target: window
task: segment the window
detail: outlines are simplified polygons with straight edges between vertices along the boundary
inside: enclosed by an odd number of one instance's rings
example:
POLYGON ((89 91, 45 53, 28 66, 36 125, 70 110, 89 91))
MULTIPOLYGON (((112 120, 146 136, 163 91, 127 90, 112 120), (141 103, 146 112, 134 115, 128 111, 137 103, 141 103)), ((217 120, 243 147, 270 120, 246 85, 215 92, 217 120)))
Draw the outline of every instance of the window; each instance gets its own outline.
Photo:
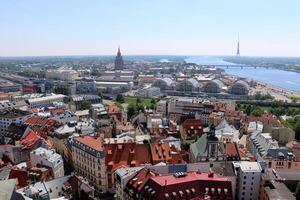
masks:
POLYGON ((244 181, 243 184, 244 186, 246 183, 246 181, 244 181))

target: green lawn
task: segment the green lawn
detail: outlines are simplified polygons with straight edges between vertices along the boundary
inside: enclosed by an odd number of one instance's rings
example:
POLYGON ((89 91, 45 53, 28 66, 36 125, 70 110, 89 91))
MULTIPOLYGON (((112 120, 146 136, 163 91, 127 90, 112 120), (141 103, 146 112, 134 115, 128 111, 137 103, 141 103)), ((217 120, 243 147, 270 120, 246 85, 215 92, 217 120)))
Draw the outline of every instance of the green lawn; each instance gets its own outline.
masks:
MULTIPOLYGON (((137 97, 124 97, 125 99, 125 103, 130 104, 134 104, 135 106, 137 99, 137 97)), ((149 98, 141 98, 141 100, 142 104, 146 106, 150 106, 151 104, 151 99, 149 98)))

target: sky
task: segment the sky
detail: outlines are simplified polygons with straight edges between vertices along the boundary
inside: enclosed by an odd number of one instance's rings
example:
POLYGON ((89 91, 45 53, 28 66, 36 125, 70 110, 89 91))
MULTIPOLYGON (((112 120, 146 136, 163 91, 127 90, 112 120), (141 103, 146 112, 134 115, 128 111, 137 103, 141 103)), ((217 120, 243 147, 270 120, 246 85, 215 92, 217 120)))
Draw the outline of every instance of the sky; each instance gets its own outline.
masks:
POLYGON ((240 41, 240 51, 242 56, 285 56, 300 57, 300 0, 184 0, 0 0, 0 56, 42 56, 65 55, 110 55, 115 54, 119 45, 123 54, 130 55, 235 55, 239 35, 240 41))

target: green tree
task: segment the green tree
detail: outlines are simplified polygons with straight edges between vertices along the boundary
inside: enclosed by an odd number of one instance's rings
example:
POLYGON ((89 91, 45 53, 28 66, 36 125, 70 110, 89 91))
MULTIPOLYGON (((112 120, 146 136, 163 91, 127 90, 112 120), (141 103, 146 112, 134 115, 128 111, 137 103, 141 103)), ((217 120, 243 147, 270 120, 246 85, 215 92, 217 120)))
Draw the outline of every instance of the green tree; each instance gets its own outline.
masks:
POLYGON ((282 107, 272 107, 270 111, 272 114, 278 117, 283 115, 286 114, 286 109, 282 107))
POLYGON ((54 90, 55 93, 60 94, 69 95, 69 90, 67 86, 63 85, 58 85, 60 86, 57 86, 54 90))
POLYGON ((156 103, 155 99, 151 99, 151 104, 156 104, 156 103))
POLYGON ((251 115, 258 117, 261 116, 264 112, 260 107, 256 107, 252 110, 251 115))
POLYGON ((144 112, 145 110, 145 108, 143 104, 137 104, 136 106, 136 110, 139 112, 144 112))
POLYGON ((124 96, 122 94, 118 94, 116 98, 116 101, 120 103, 124 103, 125 101, 124 96))
POLYGON ((300 182, 297 182, 296 190, 295 193, 296 199, 300 199, 300 182))
POLYGON ((155 108, 155 104, 151 104, 150 107, 151 110, 154 110, 155 108))
POLYGON ((127 110, 127 116, 128 120, 130 120, 132 116, 136 113, 136 105, 132 104, 129 104, 127 110))
POLYGON ((294 127, 295 135, 295 139, 299 141, 300 141, 300 121, 297 121, 294 127))
POLYGON ((245 111, 247 115, 250 115, 252 111, 252 106, 251 105, 247 105, 245 111))
POLYGON ((181 149, 184 149, 182 150, 188 151, 190 148, 190 144, 186 142, 185 142, 181 144, 181 149))
POLYGON ((137 105, 142 103, 142 102, 141 98, 137 98, 136 103, 137 105))
POLYGON ((89 108, 91 108, 91 103, 88 101, 83 101, 81 105, 81 110, 91 109, 89 108))
POLYGON ((276 100, 272 102, 271 106, 274 108, 275 108, 279 107, 283 105, 283 101, 279 100, 276 100))
POLYGON ((140 73, 141 72, 135 71, 134 74, 134 79, 135 81, 138 77, 140 73))

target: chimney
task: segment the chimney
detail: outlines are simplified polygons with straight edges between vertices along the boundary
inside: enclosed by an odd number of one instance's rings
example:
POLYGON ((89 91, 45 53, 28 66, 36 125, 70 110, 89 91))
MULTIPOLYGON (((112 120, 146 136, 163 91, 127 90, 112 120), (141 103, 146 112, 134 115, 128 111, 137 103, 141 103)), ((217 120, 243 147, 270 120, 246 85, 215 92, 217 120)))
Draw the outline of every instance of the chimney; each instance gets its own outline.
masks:
POLYGON ((208 175, 209 178, 213 178, 214 177, 214 173, 212 172, 211 171, 208 175))

